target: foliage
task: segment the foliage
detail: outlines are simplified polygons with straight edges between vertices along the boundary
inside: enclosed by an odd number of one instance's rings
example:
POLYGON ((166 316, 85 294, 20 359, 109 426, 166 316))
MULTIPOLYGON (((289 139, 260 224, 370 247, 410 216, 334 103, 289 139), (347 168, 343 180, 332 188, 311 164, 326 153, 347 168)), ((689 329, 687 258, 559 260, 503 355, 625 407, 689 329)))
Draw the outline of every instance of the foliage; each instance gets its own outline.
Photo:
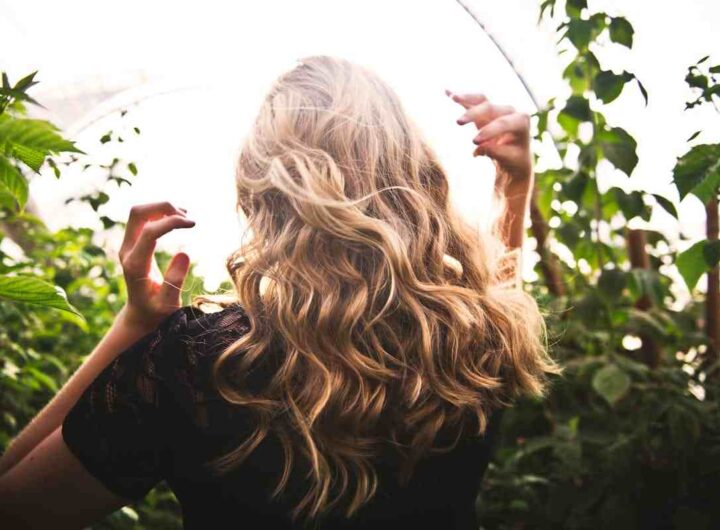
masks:
MULTIPOLYGON (((678 218, 672 200, 634 188, 629 177, 624 186, 605 187, 603 177, 611 172, 633 176, 638 163, 635 138, 618 124, 608 123, 602 111, 633 83, 646 103, 649 93, 633 73, 617 73, 599 61, 595 53, 601 46, 633 46, 634 29, 628 19, 589 10, 585 0, 566 0, 564 14, 555 0, 544 0, 540 17, 560 17, 560 42, 572 56, 563 73, 570 93, 563 102, 556 98, 537 113, 538 139, 552 138, 563 164, 539 174, 533 234, 547 232, 548 246, 536 268, 542 280, 529 286, 546 309, 553 354, 567 368, 544 401, 523 401, 505 414, 501 443, 484 482, 477 505, 484 528, 564 528, 575 529, 618 528, 713 528, 720 524, 720 513, 713 498, 720 484, 720 419, 718 408, 718 379, 702 364, 709 345, 702 326, 703 301, 698 294, 683 306, 674 293, 670 269, 675 263, 691 287, 718 260, 717 244, 703 241, 678 256, 673 242, 657 231, 628 228, 629 221, 648 222, 655 206, 678 218), (549 281, 554 273, 561 281, 549 281)), ((674 177, 681 199, 691 193, 705 200, 718 195, 718 145, 699 145, 678 161, 674 177)), ((704 90, 699 100, 715 93, 710 77, 701 79, 697 65, 689 70, 690 85, 704 90)))
MULTIPOLYGON (((694 196, 704 204, 717 201, 718 186, 720 186, 720 143, 695 145, 679 158, 673 172, 673 180, 678 190, 681 200, 690 195, 694 196)), ((678 269, 689 289, 693 289, 702 275, 709 269, 717 266, 720 261, 720 243, 716 240, 701 240, 678 255, 676 262, 678 269)), ((696 99, 685 104, 688 110, 704 104, 715 105, 720 98, 720 84, 714 74, 720 73, 720 65, 711 66, 704 72, 703 67, 710 57, 704 57, 694 65, 690 66, 685 80, 698 94, 696 99)), ((687 141, 692 142, 700 135, 702 131, 697 131, 687 141)))
MULTIPOLYGON (((69 160, 52 160, 51 167, 58 179, 71 167, 100 172, 105 178, 102 187, 69 200, 82 202, 95 211, 104 230, 123 230, 124 224, 103 214, 102 208, 117 186, 130 185, 138 170, 134 162, 125 163, 116 158, 108 162, 95 162, 61 137, 57 128, 47 122, 27 119, 22 102, 36 103, 25 91, 35 83, 33 73, 11 87, 5 75, 0 93, 0 109, 6 111, 0 118, 0 165, 11 167, 11 177, 2 180, 12 186, 0 187, 0 244, 0 272, 0 377, 0 448, 5 449, 11 440, 58 391, 98 342, 122 306, 126 294, 121 272, 116 262, 97 242, 98 231, 88 228, 65 228, 52 233, 30 209, 25 192, 29 176, 39 171, 46 156, 61 151, 73 153, 69 160)), ((163 484, 151 492, 143 502, 119 510, 93 527, 97 529, 144 528, 172 529, 181 527, 179 506, 172 492, 163 484)), ((102 143, 115 142, 121 138, 111 131, 103 136, 102 143)), ((188 283, 202 289, 202 281, 191 272, 188 283)), ((170 256, 161 252, 158 262, 166 264, 170 256)), ((187 304, 193 292, 186 292, 183 299, 187 304)))
MULTIPOLYGON (((0 222, 8 223, 23 210, 28 198, 28 183, 18 166, 23 165, 37 173, 49 155, 64 152, 80 152, 73 143, 63 138, 56 127, 47 121, 23 118, 24 102, 36 103, 27 93, 28 89, 37 83, 34 79, 36 73, 32 73, 12 85, 4 72, 0 92, 0 222)), ((52 285, 33 275, 19 275, 17 271, 11 269, 0 274, 0 299, 12 300, 51 307, 71 313, 73 321, 84 327, 84 318, 68 301, 65 292, 57 286, 52 285)))

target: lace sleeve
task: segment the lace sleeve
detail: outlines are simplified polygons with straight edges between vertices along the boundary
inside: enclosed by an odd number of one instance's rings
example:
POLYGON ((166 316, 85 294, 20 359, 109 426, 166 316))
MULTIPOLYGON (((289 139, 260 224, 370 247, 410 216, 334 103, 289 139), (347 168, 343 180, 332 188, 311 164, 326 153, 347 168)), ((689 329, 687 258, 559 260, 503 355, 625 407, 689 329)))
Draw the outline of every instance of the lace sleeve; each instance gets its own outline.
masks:
POLYGON ((62 435, 67 446, 89 472, 115 494, 130 500, 140 500, 164 477, 167 444, 164 426, 168 415, 163 410, 174 402, 162 374, 167 372, 163 367, 172 359, 174 350, 180 348, 187 315, 181 309, 166 318, 159 327, 123 352, 100 373, 84 392, 65 418, 62 425, 62 435))

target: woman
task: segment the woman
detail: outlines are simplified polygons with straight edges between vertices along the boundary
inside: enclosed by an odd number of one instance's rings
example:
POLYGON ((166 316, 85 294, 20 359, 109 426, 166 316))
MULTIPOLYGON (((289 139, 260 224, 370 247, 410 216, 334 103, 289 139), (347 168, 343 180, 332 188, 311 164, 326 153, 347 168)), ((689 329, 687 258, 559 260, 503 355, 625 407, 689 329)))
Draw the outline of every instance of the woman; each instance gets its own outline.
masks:
POLYGON ((457 124, 478 126, 474 154, 491 156, 497 167, 495 189, 503 204, 498 235, 479 235, 459 218, 449 203, 447 175, 392 90, 369 69, 337 58, 309 57, 279 78, 267 96, 240 155, 237 173, 238 204, 254 237, 227 261, 238 296, 213 312, 180 306, 180 291, 190 263, 187 255, 176 254, 160 282, 153 279, 155 240, 170 231, 194 226, 185 211, 165 202, 132 208, 120 254, 128 290, 128 301, 105 337, 59 394, 18 437, 0 462, 2 528, 80 528, 145 495, 159 480, 166 480, 181 502, 185 528, 449 528, 477 528, 473 503, 496 436, 501 409, 519 395, 542 395, 548 373, 559 371, 545 351, 543 320, 533 299, 507 279, 500 251, 522 248, 526 208, 533 181, 528 116, 490 102, 482 94, 448 95, 465 110, 457 124))

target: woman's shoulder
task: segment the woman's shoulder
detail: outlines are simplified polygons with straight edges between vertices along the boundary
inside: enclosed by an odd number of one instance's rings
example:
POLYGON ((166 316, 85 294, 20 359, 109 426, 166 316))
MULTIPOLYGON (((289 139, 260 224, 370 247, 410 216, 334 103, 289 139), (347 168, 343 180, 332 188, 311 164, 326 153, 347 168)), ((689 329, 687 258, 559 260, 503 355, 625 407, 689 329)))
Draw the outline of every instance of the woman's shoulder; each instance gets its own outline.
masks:
POLYGON ((250 330, 250 321, 247 314, 241 304, 233 303, 221 307, 217 306, 208 307, 190 305, 181 307, 167 317, 160 325, 158 332, 166 338, 175 339, 187 345, 212 347, 230 344, 250 330))
POLYGON ((232 304, 215 311, 208 311, 195 306, 183 306, 167 317, 158 330, 159 340, 164 346, 158 360, 158 375, 175 396, 176 401, 184 403, 193 410, 199 402, 214 401, 220 399, 212 382, 212 371, 214 362, 226 349, 250 330, 250 322, 241 304, 232 304))

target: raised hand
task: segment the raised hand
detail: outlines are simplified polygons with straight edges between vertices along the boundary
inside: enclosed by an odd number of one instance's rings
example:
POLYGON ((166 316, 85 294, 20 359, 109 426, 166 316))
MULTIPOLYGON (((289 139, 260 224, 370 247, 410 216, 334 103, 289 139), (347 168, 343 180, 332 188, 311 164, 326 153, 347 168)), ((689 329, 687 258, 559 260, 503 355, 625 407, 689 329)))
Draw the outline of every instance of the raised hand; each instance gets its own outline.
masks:
POLYGON ((446 89, 446 94, 465 109, 464 114, 456 121, 461 126, 473 122, 479 130, 473 141, 475 143, 474 156, 483 155, 490 157, 495 163, 497 169, 496 190, 504 192, 511 190, 529 189, 532 182, 532 155, 530 147, 530 118, 528 114, 519 112, 512 106, 492 104, 484 94, 477 93, 463 94, 455 94, 446 89))
POLYGON ((128 301, 123 311, 125 319, 130 325, 151 331, 168 315, 181 306, 181 289, 190 266, 189 257, 183 253, 176 254, 172 259, 163 277, 155 260, 154 253, 157 239, 172 230, 193 227, 195 222, 187 218, 185 209, 175 208, 169 201, 135 206, 131 210, 119 256, 123 270, 128 292, 128 301))

